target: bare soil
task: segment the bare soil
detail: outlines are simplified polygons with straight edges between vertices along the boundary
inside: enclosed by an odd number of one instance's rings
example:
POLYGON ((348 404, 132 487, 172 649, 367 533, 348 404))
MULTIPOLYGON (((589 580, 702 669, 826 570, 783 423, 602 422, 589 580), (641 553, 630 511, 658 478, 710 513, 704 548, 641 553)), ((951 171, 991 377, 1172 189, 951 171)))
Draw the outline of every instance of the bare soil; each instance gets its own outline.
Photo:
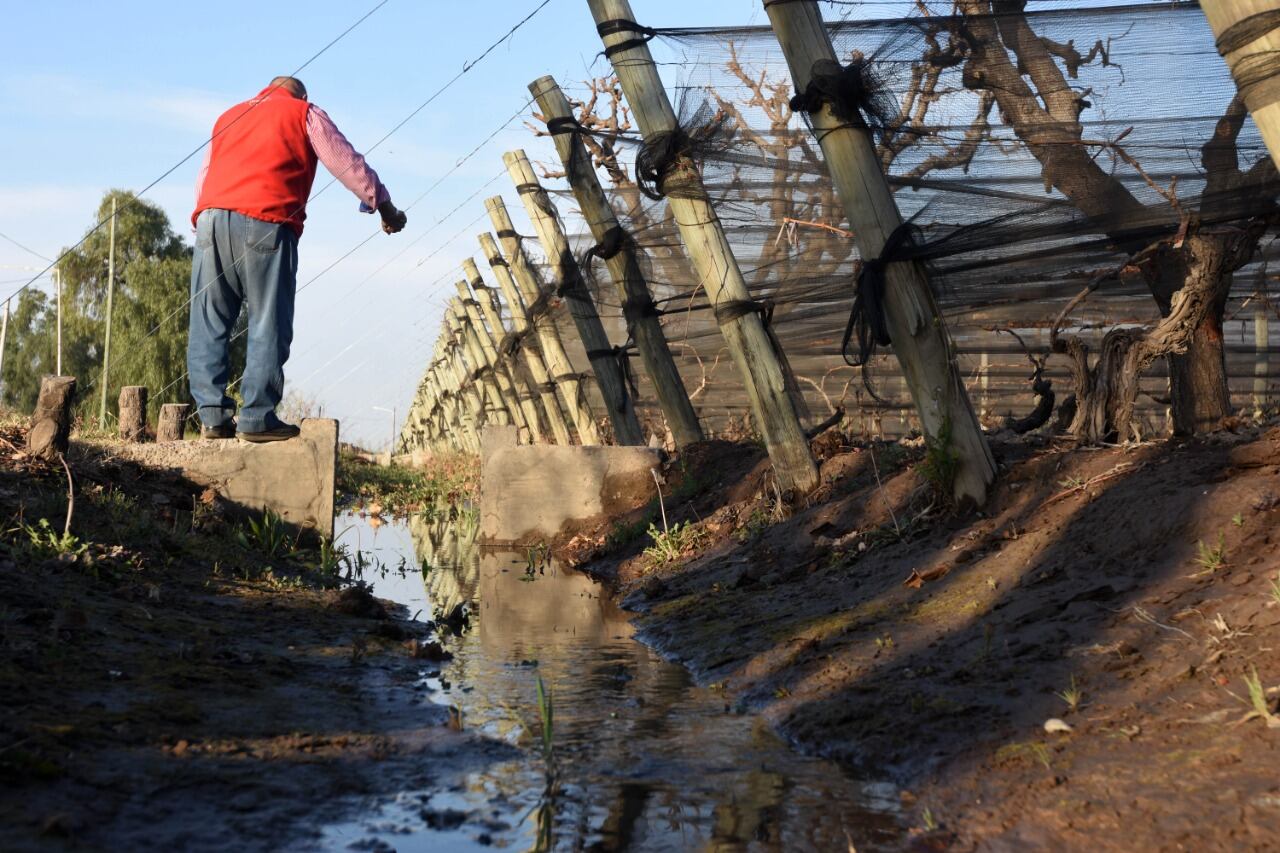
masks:
POLYGON ((406 789, 443 790, 486 762, 510 757, 507 748, 455 730, 448 709, 427 703, 415 683, 423 662, 423 625, 319 568, 322 556, 288 548, 275 554, 241 543, 215 499, 185 482, 112 459, 104 448, 74 446, 69 460, 75 481, 74 540, 62 540, 67 488, 65 471, 23 457, 21 428, 0 433, 0 513, 6 526, 0 541, 0 836, 3 849, 265 850, 304 846, 326 823, 340 821, 368 797, 406 789))
POLYGON ((918 820, 917 843, 927 849, 1275 850, 1280 836, 1280 718, 1276 718, 1280 672, 1280 557, 1274 539, 1280 519, 1280 428, 1250 428, 1197 441, 1155 441, 1129 447, 1084 449, 1043 438, 995 438, 1001 478, 984 510, 960 515, 931 499, 923 448, 881 443, 861 444, 832 431, 814 441, 823 483, 810 498, 790 506, 778 492, 759 446, 711 442, 692 448, 669 467, 666 508, 671 522, 690 522, 681 559, 665 562, 643 553, 652 508, 562 544, 561 555, 614 586, 647 640, 740 703, 760 710, 800 748, 844 761, 871 777, 893 779, 918 820), (1257 713, 1247 682, 1256 675, 1262 692, 1257 713))

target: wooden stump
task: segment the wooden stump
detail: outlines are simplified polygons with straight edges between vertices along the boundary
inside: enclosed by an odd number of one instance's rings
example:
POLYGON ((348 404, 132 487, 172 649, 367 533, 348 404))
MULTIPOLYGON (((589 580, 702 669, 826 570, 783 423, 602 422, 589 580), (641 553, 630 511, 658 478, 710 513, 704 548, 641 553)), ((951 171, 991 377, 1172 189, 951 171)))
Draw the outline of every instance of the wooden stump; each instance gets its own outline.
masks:
POLYGON ((125 442, 139 442, 145 439, 147 420, 146 412, 148 399, 148 389, 144 386, 125 386, 121 389, 118 405, 118 415, 119 437, 125 442))
POLYGON ((183 439, 185 424, 191 410, 191 404, 164 404, 161 408, 157 425, 156 438, 157 443, 179 441, 183 439))
POLYGON ((44 376, 42 380, 38 398, 27 440, 27 453, 51 462, 67 450, 72 420, 72 406, 74 402, 76 387, 76 377, 60 376, 44 376))

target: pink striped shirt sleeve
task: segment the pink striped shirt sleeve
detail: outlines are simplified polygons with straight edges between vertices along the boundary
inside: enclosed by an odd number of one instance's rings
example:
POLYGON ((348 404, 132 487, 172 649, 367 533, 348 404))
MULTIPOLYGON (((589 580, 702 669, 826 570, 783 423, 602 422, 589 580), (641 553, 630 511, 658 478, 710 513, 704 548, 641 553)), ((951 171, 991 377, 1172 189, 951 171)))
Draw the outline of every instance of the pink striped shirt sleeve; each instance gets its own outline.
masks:
POLYGON ((390 200, 389 193, 378 177, 377 173, 368 165, 363 155, 357 152, 325 112, 313 103, 307 111, 307 130, 309 139, 319 160, 334 177, 361 201, 361 212, 373 212, 382 203, 390 200))

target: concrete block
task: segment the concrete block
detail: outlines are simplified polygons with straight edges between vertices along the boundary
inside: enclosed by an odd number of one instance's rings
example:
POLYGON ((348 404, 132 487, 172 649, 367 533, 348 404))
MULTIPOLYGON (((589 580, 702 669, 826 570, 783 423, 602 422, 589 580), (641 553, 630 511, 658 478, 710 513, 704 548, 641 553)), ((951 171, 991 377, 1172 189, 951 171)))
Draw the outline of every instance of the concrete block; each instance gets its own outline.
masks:
POLYGON ((555 539, 643 506, 657 495, 651 471, 661 465, 662 451, 644 447, 516 445, 514 427, 487 428, 482 439, 482 464, 479 538, 485 544, 528 545, 555 539))
POLYGON ((338 441, 338 421, 331 419, 303 419, 300 436, 287 441, 253 444, 232 440, 202 440, 173 442, 161 444, 128 444, 114 448, 120 455, 147 466, 170 470, 201 486, 211 487, 226 500, 245 510, 258 512, 270 508, 291 525, 329 537, 333 536, 335 483, 338 441))

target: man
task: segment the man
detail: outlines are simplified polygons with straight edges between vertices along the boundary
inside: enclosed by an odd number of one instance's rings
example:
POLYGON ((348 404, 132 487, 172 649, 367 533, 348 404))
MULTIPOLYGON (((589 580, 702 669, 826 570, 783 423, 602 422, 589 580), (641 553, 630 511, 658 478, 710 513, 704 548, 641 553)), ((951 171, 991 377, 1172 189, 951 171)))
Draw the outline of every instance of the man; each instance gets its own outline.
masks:
POLYGON ((394 206, 378 176, 320 108, 308 103, 305 86, 293 77, 277 77, 255 97, 228 110, 215 123, 211 144, 197 182, 197 204, 192 216, 196 237, 191 283, 188 367, 191 390, 202 424, 202 437, 263 442, 290 439, 299 433, 298 427, 279 420, 275 410, 283 394, 283 368, 291 346, 298 257, 297 247, 318 162, 361 200, 360 212, 379 212, 386 234, 401 232, 408 217, 394 206), (229 338, 243 305, 248 317, 246 366, 240 385, 242 404, 237 425, 234 401, 226 395, 229 366, 229 338))

